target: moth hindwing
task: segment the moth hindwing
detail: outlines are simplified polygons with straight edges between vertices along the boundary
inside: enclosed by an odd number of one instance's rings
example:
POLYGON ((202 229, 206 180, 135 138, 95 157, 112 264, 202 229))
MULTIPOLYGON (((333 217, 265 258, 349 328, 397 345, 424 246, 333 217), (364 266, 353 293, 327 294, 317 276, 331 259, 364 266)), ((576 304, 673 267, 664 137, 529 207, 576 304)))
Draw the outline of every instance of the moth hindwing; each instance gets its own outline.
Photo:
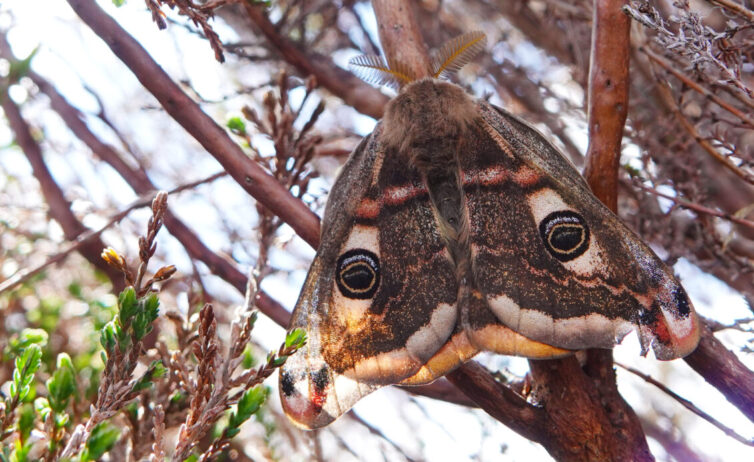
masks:
POLYGON ((287 361, 280 374, 281 396, 286 414, 303 427, 314 428, 329 424, 362 397, 383 385, 399 383, 416 385, 434 380, 483 350, 532 358, 554 358, 582 348, 610 348, 632 329, 637 330, 644 350, 652 349, 660 360, 687 355, 698 342, 698 321, 685 291, 654 253, 593 196, 577 171, 539 133, 507 112, 471 98, 455 84, 428 78, 406 84, 386 108, 385 117, 350 156, 330 194, 322 226, 322 240, 294 311, 291 328, 306 328, 310 341, 287 361))

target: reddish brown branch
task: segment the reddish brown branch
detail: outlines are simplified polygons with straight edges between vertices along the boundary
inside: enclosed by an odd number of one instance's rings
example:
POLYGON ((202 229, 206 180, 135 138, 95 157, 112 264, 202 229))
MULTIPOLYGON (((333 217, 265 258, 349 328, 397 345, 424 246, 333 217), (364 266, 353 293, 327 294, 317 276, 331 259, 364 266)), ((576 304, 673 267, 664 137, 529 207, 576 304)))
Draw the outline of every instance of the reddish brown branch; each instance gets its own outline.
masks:
MULTIPOLYGON (((618 176, 623 132, 628 110, 630 38, 630 20, 620 9, 627 3, 623 0, 594 0, 593 5, 592 29, 588 91, 588 120, 589 138, 584 175, 596 197, 617 214, 618 176)), ((591 349, 587 351, 587 360, 584 369, 599 397, 599 407, 605 414, 608 424, 601 430, 612 434, 603 441, 608 441, 615 457, 628 460, 653 460, 638 418, 635 413, 618 392, 613 364, 612 350, 591 349)), ((571 368, 568 382, 572 384, 580 370, 571 368)), ((533 367, 541 369, 541 365, 531 362, 533 367)), ((568 368, 562 368, 563 374, 567 374, 568 368)), ((555 381, 561 378, 550 377, 555 381)))
POLYGON ((730 351, 717 339, 706 325, 702 326, 702 337, 699 345, 696 350, 684 358, 685 362, 690 366, 708 382, 719 391, 749 419, 754 421, 754 373, 743 364, 734 353, 730 351))
POLYGON ((412 2, 401 0, 373 0, 372 4, 377 20, 380 39, 386 57, 392 62, 397 63, 411 75, 417 78, 425 77, 431 74, 428 50, 420 33, 420 29, 412 8, 412 2))
POLYGON ((589 143, 584 174, 594 194, 613 211, 617 212, 618 170, 623 132, 628 109, 629 67, 630 43, 629 38, 630 20, 620 9, 626 2, 622 0, 595 0, 594 7, 588 97, 588 125, 589 143))
POLYGON ((447 375, 447 379, 480 407, 493 417, 526 438, 545 444, 542 440, 547 431, 545 410, 530 405, 525 398, 496 380, 483 366, 474 361, 470 361, 447 375))
MULTIPOLYGON (((40 184, 43 195, 49 207, 48 212, 51 218, 58 222, 63 230, 65 238, 70 241, 75 241, 81 236, 85 234, 88 230, 71 211, 69 202, 65 199, 64 194, 53 178, 44 161, 41 149, 33 137, 29 126, 22 116, 18 107, 10 98, 6 89, 0 97, 2 101, 2 107, 9 124, 14 133, 17 144, 21 147, 33 169, 33 174, 40 184)), ((109 266, 100 256, 102 250, 105 246, 98 235, 89 234, 76 245, 75 249, 94 266, 105 273, 110 280, 115 290, 120 291, 126 286, 122 274, 109 266)))
MULTIPOLYGON (((534 385, 533 394, 546 410, 548 419, 548 431, 539 441, 556 460, 592 461, 615 460, 648 461, 653 460, 640 427, 637 432, 632 426, 634 422, 620 414, 623 406, 617 406, 613 397, 603 392, 600 385, 595 386, 595 381, 584 373, 575 357, 570 357, 556 360, 529 361, 534 385)), ((611 387, 615 387, 614 383, 606 382, 611 387)))
POLYGON ((134 74, 145 88, 153 94, 169 115, 200 143, 246 191, 292 227, 301 238, 316 248, 319 242, 319 219, 305 204, 293 196, 271 176, 245 155, 241 149, 229 136, 227 132, 202 111, 199 105, 183 92, 151 57, 142 46, 92 0, 67 0, 72 8, 87 25, 110 47, 113 52, 134 74))
POLYGON ((316 77, 317 83, 342 99, 347 104, 362 113, 377 119, 382 117, 384 107, 387 101, 387 97, 377 90, 361 81, 349 72, 339 68, 333 64, 331 59, 303 51, 298 48, 288 39, 280 34, 275 25, 270 22, 261 5, 253 5, 253 2, 245 2, 245 9, 250 19, 286 61, 305 75, 312 75, 316 77))

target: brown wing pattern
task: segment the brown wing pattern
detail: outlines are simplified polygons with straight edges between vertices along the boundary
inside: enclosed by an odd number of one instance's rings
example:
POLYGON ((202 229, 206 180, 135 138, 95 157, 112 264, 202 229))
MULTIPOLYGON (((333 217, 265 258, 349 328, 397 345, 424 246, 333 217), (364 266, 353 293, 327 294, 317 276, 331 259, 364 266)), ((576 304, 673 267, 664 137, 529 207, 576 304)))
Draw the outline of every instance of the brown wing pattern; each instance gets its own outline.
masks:
POLYGON ((644 349, 652 346, 658 359, 670 359, 687 354, 695 347, 698 334, 697 321, 684 290, 665 266, 645 245, 593 196, 571 165, 552 148, 544 153, 531 149, 546 144, 536 131, 516 121, 519 126, 511 127, 510 116, 484 103, 479 103, 483 119, 461 158, 471 231, 470 243, 475 284, 484 295, 491 310, 499 320, 515 331, 532 339, 562 348, 611 347, 633 328, 638 328, 644 349))

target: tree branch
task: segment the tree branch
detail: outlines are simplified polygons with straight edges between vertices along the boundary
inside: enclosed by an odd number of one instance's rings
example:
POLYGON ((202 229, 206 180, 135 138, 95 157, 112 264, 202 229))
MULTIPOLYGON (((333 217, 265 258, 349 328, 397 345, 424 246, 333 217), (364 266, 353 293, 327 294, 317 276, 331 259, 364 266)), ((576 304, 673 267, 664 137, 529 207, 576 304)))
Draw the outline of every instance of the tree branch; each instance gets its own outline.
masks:
POLYGON ((696 350, 684 358, 687 364, 705 379, 709 383, 719 391, 735 406, 752 421, 754 421, 754 373, 743 364, 734 353, 730 351, 718 340, 714 336, 712 331, 702 322, 702 337, 699 345, 696 350))
POLYGON ((111 49, 116 56, 130 69, 145 88, 153 94, 170 116, 174 119, 203 146, 248 193, 292 227, 301 238, 316 248, 319 242, 319 219, 307 206, 293 196, 270 175, 245 155, 241 149, 229 136, 226 131, 205 114, 199 106, 178 87, 142 46, 92 0, 67 0, 79 16, 111 49))
MULTIPOLYGON (((33 137, 29 126, 22 116, 18 106, 11 100, 6 87, 1 96, 2 101, 2 107, 9 124, 14 133, 17 144, 21 147, 33 169, 33 173, 39 183, 44 197, 49 207, 48 212, 50 216, 59 223, 67 240, 74 241, 80 236, 84 235, 88 230, 71 211, 69 202, 65 199, 64 194, 53 178, 44 161, 41 149, 33 137)), ((115 290, 120 292, 125 286, 125 282, 121 273, 108 265, 100 256, 105 246, 98 235, 87 235, 81 241, 77 243, 75 249, 94 266, 105 273, 110 280, 115 290)))
POLYGON ((377 20, 380 39, 385 55, 389 61, 398 63, 417 79, 431 75, 431 69, 428 50, 423 39, 410 2, 402 0, 373 0, 372 4, 377 20))
POLYGON ((298 48, 288 39, 282 36, 268 18, 261 5, 253 5, 253 2, 245 2, 244 7, 250 19, 269 41, 280 53, 286 61, 305 75, 315 75, 318 83, 340 98, 347 104, 362 113, 376 119, 381 118, 388 98, 379 91, 363 82, 349 72, 339 68, 333 64, 331 59, 318 55, 306 53, 298 48))

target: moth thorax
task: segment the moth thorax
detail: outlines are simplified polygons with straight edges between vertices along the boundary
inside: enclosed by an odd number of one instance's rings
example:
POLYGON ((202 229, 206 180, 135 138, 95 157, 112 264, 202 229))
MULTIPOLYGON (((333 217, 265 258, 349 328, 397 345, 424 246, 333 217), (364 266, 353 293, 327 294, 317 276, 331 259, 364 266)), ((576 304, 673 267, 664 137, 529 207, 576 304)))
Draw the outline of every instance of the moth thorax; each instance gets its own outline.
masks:
POLYGON ((395 148, 402 154, 414 156, 432 156, 434 152, 445 152, 447 149, 430 149, 436 145, 457 145, 458 141, 468 132, 468 128, 478 116, 476 106, 473 100, 463 89, 452 83, 427 78, 409 84, 388 104, 383 122, 385 128, 383 138, 387 146, 395 148), (421 153, 411 152, 412 148, 420 148, 421 153))

